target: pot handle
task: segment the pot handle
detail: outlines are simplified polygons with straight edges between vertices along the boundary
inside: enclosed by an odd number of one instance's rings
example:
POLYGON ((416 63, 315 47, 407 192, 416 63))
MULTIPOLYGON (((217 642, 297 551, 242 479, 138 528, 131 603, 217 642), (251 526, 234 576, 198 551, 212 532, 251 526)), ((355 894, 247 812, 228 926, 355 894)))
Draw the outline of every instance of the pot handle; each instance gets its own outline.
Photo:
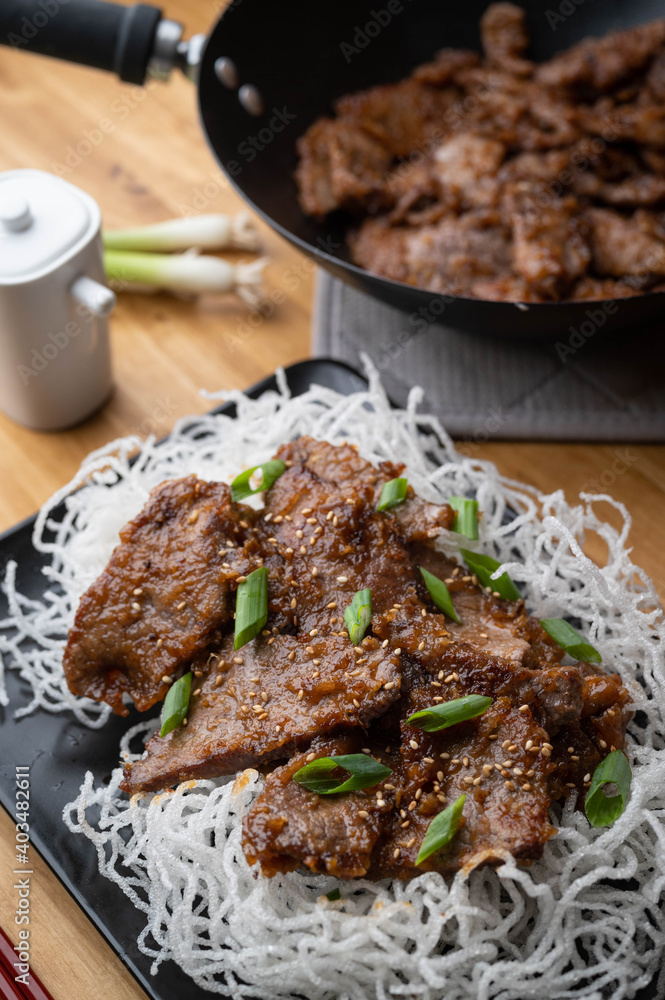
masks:
POLYGON ((129 7, 103 0, 0 0, 0 44, 31 52, 38 53, 116 73, 125 82, 142 85, 148 74, 165 78, 176 59, 176 52, 182 38, 182 26, 162 17, 162 10, 147 4, 139 3, 129 7))

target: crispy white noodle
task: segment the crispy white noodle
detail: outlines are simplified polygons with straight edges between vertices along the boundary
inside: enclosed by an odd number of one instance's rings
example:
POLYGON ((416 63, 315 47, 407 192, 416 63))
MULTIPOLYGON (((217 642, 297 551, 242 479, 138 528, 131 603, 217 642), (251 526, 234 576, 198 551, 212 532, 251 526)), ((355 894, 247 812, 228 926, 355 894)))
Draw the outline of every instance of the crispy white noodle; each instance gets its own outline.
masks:
MULTIPOLYGON (((420 396, 415 390, 405 411, 391 409, 373 372, 369 391, 347 396, 317 386, 291 399, 282 377, 279 390, 254 401, 234 393, 239 418, 207 416, 181 421, 163 445, 126 438, 88 457, 74 483, 59 492, 39 515, 34 545, 49 557, 49 589, 40 602, 29 601, 15 590, 15 567, 9 565, 5 582, 11 617, 0 624, 0 658, 32 685, 32 702, 16 711, 69 711, 92 727, 104 724, 108 709, 69 695, 61 671, 62 648, 80 595, 105 566, 121 526, 141 509, 152 486, 193 472, 206 479, 225 479, 270 457, 279 444, 303 433, 335 443, 351 440, 370 461, 402 460, 415 491, 433 500, 475 492, 483 514, 478 548, 496 556, 525 593, 529 610, 541 617, 570 617, 601 652, 607 668, 620 672, 639 713, 629 729, 628 752, 635 773, 629 806, 614 827, 593 831, 572 798, 551 810, 558 834, 547 843, 542 860, 523 870, 511 863, 448 881, 431 872, 406 883, 355 881, 340 885, 342 899, 331 901, 324 895, 339 883, 328 877, 297 872, 267 880, 248 867, 241 848, 241 820, 263 783, 257 772, 248 771, 238 778, 188 782, 172 792, 128 798, 118 790, 121 768, 106 786, 87 773, 78 798, 64 810, 68 828, 94 842, 102 874, 117 883, 146 917, 139 947, 157 966, 173 959, 203 988, 237 998, 287 998, 298 995, 317 1000, 405 997, 426 1000, 554 1000, 630 998, 653 978, 665 952, 665 923, 661 909, 665 883, 665 803, 663 619, 652 583, 631 563, 627 541, 631 521, 625 508, 606 497, 584 495, 571 507, 560 492, 541 497, 530 487, 502 478, 492 464, 460 455, 434 419, 417 413, 420 396), (582 552, 586 531, 597 531, 608 545, 608 564, 598 568, 582 552), (622 517, 620 530, 600 518, 601 504, 612 504, 622 517), (66 498, 66 513, 56 519, 51 512, 66 498)), ((126 735, 121 750, 124 757, 134 759, 155 723, 141 723, 126 735)), ((446 533, 442 545, 455 555, 460 537, 446 533)))

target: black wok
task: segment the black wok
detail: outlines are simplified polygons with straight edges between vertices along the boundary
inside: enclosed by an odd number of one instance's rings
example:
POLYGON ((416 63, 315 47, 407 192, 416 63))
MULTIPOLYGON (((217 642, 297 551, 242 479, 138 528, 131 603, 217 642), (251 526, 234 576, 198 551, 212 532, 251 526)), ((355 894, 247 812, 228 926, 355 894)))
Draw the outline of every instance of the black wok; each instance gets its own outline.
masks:
MULTIPOLYGON (((397 81, 443 46, 479 47, 478 21, 489 0, 287 0, 232 0, 206 40, 195 38, 189 45, 180 41, 181 29, 150 6, 123 7, 94 0, 0 0, 0 43, 117 72, 127 82, 142 83, 148 73, 165 76, 176 63, 198 81, 200 116, 211 148, 236 189, 274 229, 327 270, 370 295, 410 313, 417 312, 470 332, 535 337, 579 338, 654 321, 663 311, 664 292, 651 293, 613 303, 572 302, 519 305, 439 295, 370 274, 351 263, 344 239, 344 219, 340 216, 320 224, 304 216, 298 205, 293 174, 296 163, 295 141, 316 117, 330 110, 331 102, 340 95, 378 83, 397 81)), ((591 34, 598 35, 663 16, 663 4, 657 0, 520 0, 528 15, 534 59, 541 60, 591 34)))

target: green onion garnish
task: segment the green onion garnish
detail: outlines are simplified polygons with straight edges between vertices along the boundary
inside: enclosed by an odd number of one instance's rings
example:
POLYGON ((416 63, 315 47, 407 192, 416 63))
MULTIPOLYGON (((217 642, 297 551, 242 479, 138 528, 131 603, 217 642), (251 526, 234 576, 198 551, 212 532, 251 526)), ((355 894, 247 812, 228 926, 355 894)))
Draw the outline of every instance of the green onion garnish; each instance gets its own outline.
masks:
POLYGON ((160 737, 164 737, 181 724, 187 715, 189 703, 192 677, 191 672, 187 672, 174 683, 170 687, 164 700, 161 719, 160 737))
POLYGON ((372 786, 382 781, 391 773, 391 769, 363 753, 319 758, 304 766, 294 775, 293 780, 312 791, 322 795, 352 791, 372 786), (347 779, 325 777, 338 766, 349 772, 351 776, 347 779))
POLYGON ((576 659, 589 662, 600 663, 602 659, 601 654, 590 644, 585 640, 583 636, 566 621, 560 618, 542 619, 541 624, 547 633, 569 654, 576 659))
POLYGON ((585 801, 585 811, 588 819, 593 827, 608 826, 615 822, 624 811, 631 783, 632 775, 630 764, 622 751, 614 750, 596 767, 585 801))
POLYGON ((265 566, 254 571, 247 576, 245 581, 239 584, 237 589, 235 625, 234 650, 239 649, 258 635, 264 627, 267 621, 268 613, 267 594, 268 570, 265 566))
POLYGON ((237 476, 231 484, 232 501, 237 502, 257 493, 270 488, 286 469, 286 464, 281 460, 273 459, 247 470, 237 476), (250 481, 254 474, 260 471, 261 475, 260 485, 255 488, 251 486, 250 481))
POLYGON ((413 714, 406 720, 407 724, 413 725, 427 732, 436 732, 447 728, 451 726, 477 717, 485 712, 490 706, 492 702, 492 697, 477 695, 471 695, 428 707, 413 714))
POLYGON ((344 618, 350 638, 354 645, 358 645, 362 640, 371 620, 372 611, 371 598, 371 591, 368 587, 356 592, 350 605, 345 608, 344 618))
POLYGON ((424 861, 433 853, 449 843, 457 831, 465 802, 466 795, 462 794, 456 801, 447 807, 433 819, 429 825, 416 860, 416 865, 420 865, 424 861))
POLYGON ((326 898, 331 901, 335 901, 341 899, 341 893, 339 888, 334 888, 326 894, 326 898))
POLYGON ((420 566, 420 571, 434 604, 457 623, 462 624, 454 606, 448 588, 444 582, 424 568, 420 566))
POLYGON ((491 579, 491 574, 502 564, 488 555, 477 553, 463 548, 460 551, 470 570, 476 575, 482 586, 490 588, 493 593, 498 593, 501 598, 517 601, 521 599, 521 594, 507 573, 503 573, 498 579, 491 579))
POLYGON ((456 512, 452 527, 453 531, 463 535, 472 540, 478 540, 478 520, 477 516, 478 506, 477 500, 469 499, 461 497, 450 497, 448 501, 449 506, 456 512))
POLYGON ((384 511, 392 508, 404 502, 406 496, 408 481, 406 478, 395 478, 383 484, 382 490, 377 507, 377 511, 384 511))

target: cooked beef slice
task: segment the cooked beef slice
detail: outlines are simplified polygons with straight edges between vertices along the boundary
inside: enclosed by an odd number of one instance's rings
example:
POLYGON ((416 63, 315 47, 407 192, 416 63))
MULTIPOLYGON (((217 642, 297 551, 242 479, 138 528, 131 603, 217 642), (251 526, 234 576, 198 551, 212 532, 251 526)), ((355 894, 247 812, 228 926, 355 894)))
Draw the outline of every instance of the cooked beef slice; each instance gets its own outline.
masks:
POLYGON ((539 66, 535 74, 537 81, 547 86, 581 88, 583 93, 608 91, 631 76, 647 68, 652 59, 659 53, 665 41, 665 20, 659 20, 628 30, 614 32, 599 38, 589 38, 569 49, 558 54, 549 61, 539 66))
POLYGON ((165 696, 169 684, 162 678, 178 676, 192 658, 217 637, 233 616, 238 578, 259 567, 262 561, 254 534, 255 513, 248 507, 232 505, 229 486, 189 477, 165 482, 154 490, 141 513, 120 532, 120 542, 103 573, 81 598, 62 663, 71 692, 108 702, 118 714, 127 715, 123 694, 130 695, 139 711, 145 711, 165 696))
POLYGON ((497 2, 489 5, 481 19, 480 23, 483 48, 487 62, 509 73, 513 73, 519 76, 529 76, 533 70, 533 64, 524 58, 529 45, 529 37, 526 25, 526 14, 522 8, 508 2, 497 2))
POLYGON ((665 241, 654 234, 654 227, 649 226, 647 214, 629 219, 612 210, 592 207, 586 212, 590 225, 592 250, 594 267, 599 275, 620 278, 635 276, 642 279, 647 285, 665 274, 665 241))
POLYGON ((368 636, 357 653, 347 636, 260 636, 235 653, 230 636, 210 658, 210 671, 200 688, 194 688, 186 723, 163 738, 155 734, 147 744, 147 754, 139 761, 126 765, 122 788, 130 792, 157 790, 187 780, 230 774, 248 766, 265 766, 276 760, 283 760, 315 738, 348 727, 366 726, 372 718, 382 714, 399 696, 401 672, 399 654, 368 636))
POLYGON ((415 496, 411 488, 404 505, 382 513, 376 510, 383 484, 401 473, 402 467, 385 463, 377 469, 358 455, 356 448, 346 445, 336 447, 306 437, 280 448, 277 455, 290 466, 267 493, 262 531, 267 531, 265 563, 269 570, 269 608, 276 621, 290 622, 307 635, 313 629, 328 633, 344 629, 344 610, 358 590, 371 588, 373 609, 384 612, 414 590, 414 574, 408 547, 416 538, 435 536, 451 525, 454 514, 449 506, 429 503, 415 496))

